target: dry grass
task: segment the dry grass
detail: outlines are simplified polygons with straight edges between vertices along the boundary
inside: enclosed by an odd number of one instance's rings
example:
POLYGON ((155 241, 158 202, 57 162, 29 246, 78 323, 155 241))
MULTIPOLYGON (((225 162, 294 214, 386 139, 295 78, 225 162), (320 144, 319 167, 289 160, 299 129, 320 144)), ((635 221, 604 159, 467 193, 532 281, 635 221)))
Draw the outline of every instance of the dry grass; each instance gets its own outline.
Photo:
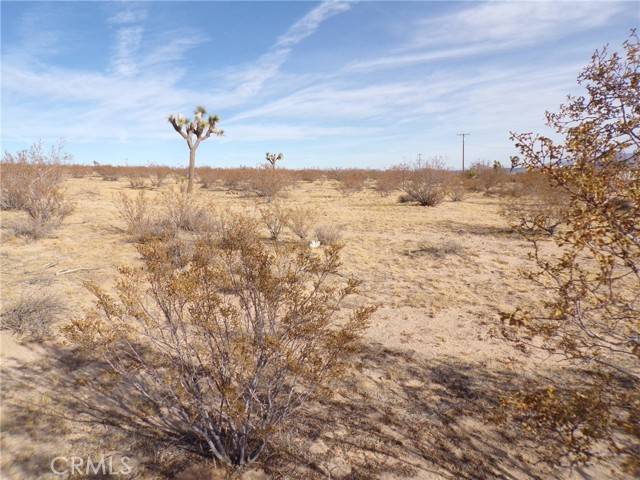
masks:
POLYGON ((339 244, 341 240, 343 235, 343 229, 337 225, 331 224, 325 224, 317 227, 314 232, 315 239, 319 241, 323 245, 334 245, 339 244))
POLYGON ((36 293, 35 292, 24 295, 1 312, 0 317, 0 328, 9 330, 18 337, 23 340, 42 340, 51 334, 51 327, 65 310, 65 306, 59 298, 50 294, 40 292, 36 293))

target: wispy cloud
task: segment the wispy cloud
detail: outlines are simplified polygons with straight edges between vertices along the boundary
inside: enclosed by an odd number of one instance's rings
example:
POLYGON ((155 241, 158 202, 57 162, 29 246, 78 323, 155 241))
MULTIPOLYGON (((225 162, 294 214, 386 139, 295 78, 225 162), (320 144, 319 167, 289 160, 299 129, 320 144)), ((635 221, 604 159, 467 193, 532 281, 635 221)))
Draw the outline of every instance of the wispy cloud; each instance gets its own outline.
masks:
POLYGON ((372 58, 351 63, 345 68, 349 71, 364 72, 394 68, 398 68, 444 60, 502 52, 543 41, 548 41, 604 25, 625 8, 623 3, 608 3, 604 9, 600 2, 535 2, 485 2, 457 11, 436 17, 429 17, 416 20, 405 43, 395 49, 372 58))
POLYGON ((296 45, 315 33, 323 22, 334 16, 348 11, 351 7, 349 2, 337 0, 328 0, 313 9, 289 28, 286 33, 280 36, 271 48, 250 66, 244 66, 236 68, 227 74, 228 81, 239 84, 234 93, 237 97, 245 98, 257 94, 268 80, 276 76, 296 45))

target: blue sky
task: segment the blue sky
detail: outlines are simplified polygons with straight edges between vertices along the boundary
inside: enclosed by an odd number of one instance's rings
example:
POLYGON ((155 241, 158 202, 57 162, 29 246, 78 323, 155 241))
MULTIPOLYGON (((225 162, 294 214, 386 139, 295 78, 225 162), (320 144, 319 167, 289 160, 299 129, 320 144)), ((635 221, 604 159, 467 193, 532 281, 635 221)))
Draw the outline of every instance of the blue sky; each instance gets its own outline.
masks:
POLYGON ((185 143, 166 122, 168 113, 190 114, 199 103, 220 116, 225 137, 208 139, 198 150, 198 164, 215 166, 258 165, 267 151, 283 151, 287 167, 385 167, 414 159, 418 153, 444 156, 451 167, 460 165, 460 131, 472 133, 467 139, 467 161, 498 159, 506 165, 513 150, 508 131, 543 131, 545 110, 555 110, 568 93, 579 93, 574 80, 595 49, 608 42, 616 49, 639 22, 638 2, 87 2, 2 2, 2 149, 15 150, 40 139, 50 143, 62 138, 77 162, 184 165, 188 156, 185 143))

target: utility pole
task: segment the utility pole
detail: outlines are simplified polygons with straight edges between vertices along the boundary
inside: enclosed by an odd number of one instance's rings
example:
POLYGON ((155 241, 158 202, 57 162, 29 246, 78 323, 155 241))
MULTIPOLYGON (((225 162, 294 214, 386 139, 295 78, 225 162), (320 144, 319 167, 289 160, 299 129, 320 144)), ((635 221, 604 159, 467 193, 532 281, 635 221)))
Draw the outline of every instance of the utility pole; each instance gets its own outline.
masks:
POLYGON ((422 154, 420 153, 417 154, 417 159, 418 163, 421 163, 422 159, 422 154))
POLYGON ((462 172, 466 171, 465 170, 465 137, 471 134, 469 133, 458 133, 457 136, 461 136, 462 138, 462 172))

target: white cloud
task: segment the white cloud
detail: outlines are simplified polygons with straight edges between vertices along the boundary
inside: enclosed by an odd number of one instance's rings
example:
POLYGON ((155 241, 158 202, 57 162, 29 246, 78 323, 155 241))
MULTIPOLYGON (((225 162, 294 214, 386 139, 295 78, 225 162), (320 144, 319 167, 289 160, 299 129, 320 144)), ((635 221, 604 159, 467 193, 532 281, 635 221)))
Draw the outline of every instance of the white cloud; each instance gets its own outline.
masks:
POLYGON ((330 0, 322 3, 313 9, 289 28, 286 33, 279 37, 273 46, 255 62, 250 65, 236 68, 226 75, 228 82, 239 84, 234 93, 236 97, 244 98, 256 95, 263 87, 266 82, 276 76, 296 45, 317 31, 323 22, 334 16, 347 11, 352 7, 347 1, 330 0))
POLYGON ((498 52, 547 41, 605 25, 625 8, 623 3, 583 2, 576 3, 544 1, 516 2, 499 2, 489 1, 439 16, 419 19, 407 30, 411 32, 406 42, 394 50, 372 58, 355 62, 347 66, 348 71, 363 72, 402 67, 448 59, 460 58, 498 52))

